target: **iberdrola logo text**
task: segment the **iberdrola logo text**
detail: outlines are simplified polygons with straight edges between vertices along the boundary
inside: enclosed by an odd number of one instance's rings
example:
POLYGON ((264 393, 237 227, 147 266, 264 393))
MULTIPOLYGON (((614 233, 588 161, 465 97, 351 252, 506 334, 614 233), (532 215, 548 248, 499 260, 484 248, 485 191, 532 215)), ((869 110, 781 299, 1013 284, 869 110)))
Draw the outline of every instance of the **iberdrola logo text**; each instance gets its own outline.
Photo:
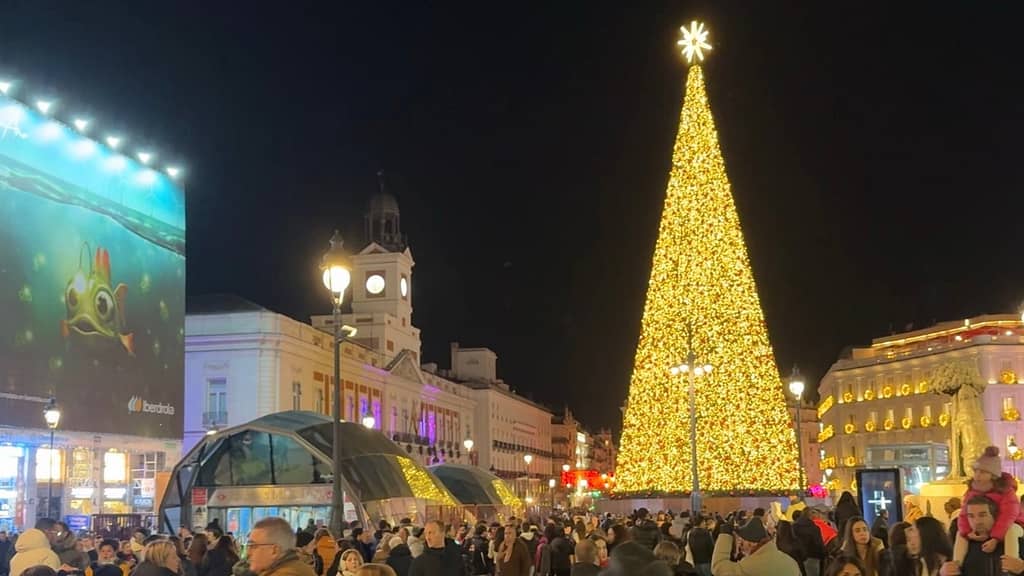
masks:
POLYGON ((128 413, 146 413, 172 416, 176 413, 173 405, 161 403, 150 403, 138 396, 133 396, 129 399, 128 406, 128 413))

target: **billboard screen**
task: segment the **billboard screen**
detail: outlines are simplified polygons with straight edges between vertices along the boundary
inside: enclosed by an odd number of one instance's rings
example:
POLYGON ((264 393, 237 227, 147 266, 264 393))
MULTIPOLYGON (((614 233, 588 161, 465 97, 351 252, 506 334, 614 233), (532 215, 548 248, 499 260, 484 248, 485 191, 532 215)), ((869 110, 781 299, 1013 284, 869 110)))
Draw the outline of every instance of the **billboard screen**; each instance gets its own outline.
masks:
POLYGON ((0 246, 0 426, 43 428, 42 403, 52 395, 63 411, 59 429, 176 438, 182 435, 185 281, 185 208, 183 191, 172 179, 35 112, 21 103, 0 95, 0 246))

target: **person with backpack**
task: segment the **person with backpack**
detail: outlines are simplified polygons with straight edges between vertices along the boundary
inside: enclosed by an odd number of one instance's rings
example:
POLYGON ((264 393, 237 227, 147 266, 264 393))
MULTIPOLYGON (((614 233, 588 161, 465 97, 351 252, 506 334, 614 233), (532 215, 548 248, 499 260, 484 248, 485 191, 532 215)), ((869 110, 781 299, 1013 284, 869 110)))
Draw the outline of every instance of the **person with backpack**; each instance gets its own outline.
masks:
POLYGON ((475 527, 473 536, 464 543, 464 554, 467 558, 467 565, 468 573, 472 576, 487 576, 493 573, 493 562, 489 557, 488 553, 489 549, 489 544, 487 536, 488 532, 488 528, 485 524, 481 523, 475 527))

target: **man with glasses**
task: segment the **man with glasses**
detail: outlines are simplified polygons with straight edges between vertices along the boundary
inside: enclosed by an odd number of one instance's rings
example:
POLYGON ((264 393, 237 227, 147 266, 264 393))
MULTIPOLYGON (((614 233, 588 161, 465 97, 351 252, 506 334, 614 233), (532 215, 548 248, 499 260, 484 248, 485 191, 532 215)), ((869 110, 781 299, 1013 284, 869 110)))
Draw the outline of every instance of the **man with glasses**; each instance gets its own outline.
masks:
POLYGON ((246 553, 251 571, 260 576, 317 576, 312 568, 300 559, 295 548, 296 542, 295 533, 287 521, 278 517, 267 517, 257 522, 250 534, 246 547, 246 553))

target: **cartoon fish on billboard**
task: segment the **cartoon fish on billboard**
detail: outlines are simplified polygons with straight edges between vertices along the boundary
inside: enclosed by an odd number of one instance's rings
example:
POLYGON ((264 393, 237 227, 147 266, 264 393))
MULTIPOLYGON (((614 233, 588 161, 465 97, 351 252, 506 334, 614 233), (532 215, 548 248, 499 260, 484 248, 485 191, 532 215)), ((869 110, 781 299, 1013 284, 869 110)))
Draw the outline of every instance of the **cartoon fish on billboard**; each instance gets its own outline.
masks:
MULTIPOLYGON (((110 255, 106 249, 98 246, 88 277, 81 266, 68 282, 65 292, 67 319, 60 322, 62 337, 94 349, 115 347, 125 350, 130 356, 134 356, 134 345, 133 334, 126 331, 125 300, 128 288, 123 282, 111 289, 110 255)), ((86 244, 83 249, 89 250, 86 244)))

